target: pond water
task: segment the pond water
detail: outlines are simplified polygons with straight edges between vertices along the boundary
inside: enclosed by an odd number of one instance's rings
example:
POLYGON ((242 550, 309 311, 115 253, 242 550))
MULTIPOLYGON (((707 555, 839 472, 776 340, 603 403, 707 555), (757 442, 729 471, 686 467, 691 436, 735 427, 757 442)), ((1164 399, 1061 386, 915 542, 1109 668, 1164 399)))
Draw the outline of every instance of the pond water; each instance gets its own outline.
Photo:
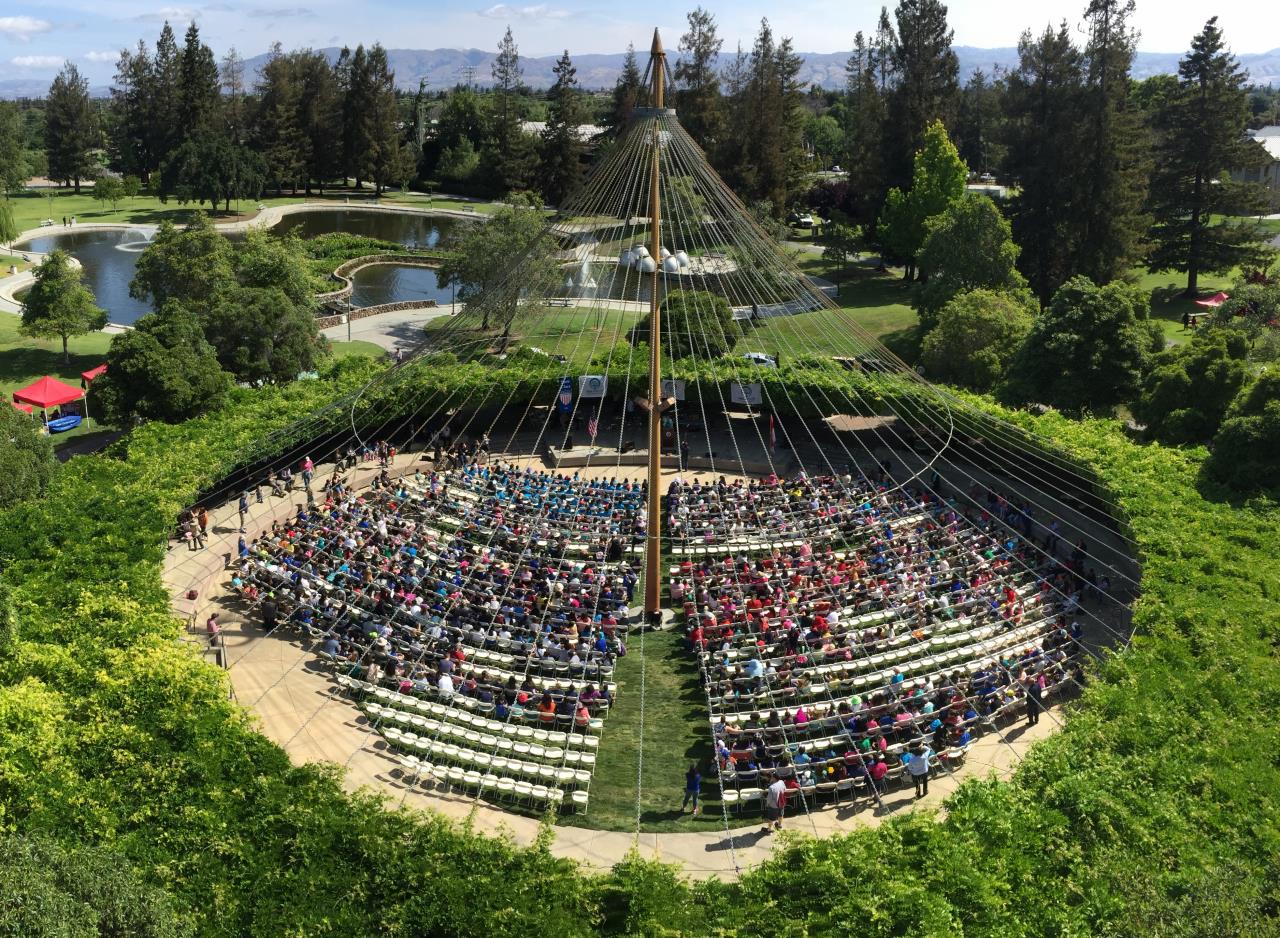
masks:
POLYGON ((451 289, 438 286, 437 271, 432 269, 391 264, 380 264, 358 270, 353 279, 352 305, 357 308, 413 300, 435 300, 438 305, 447 305, 451 299, 451 289))
POLYGON ((283 234, 293 232, 306 239, 333 232, 344 232, 392 241, 411 247, 432 247, 457 223, 453 219, 407 213, 345 209, 334 209, 287 215, 271 229, 274 233, 283 234))
MULTIPOLYGON (((21 244, 19 250, 47 252, 61 247, 82 263, 84 281, 113 323, 130 325, 150 310, 150 304, 130 297, 128 287, 135 273, 138 259, 155 230, 149 229, 64 231, 35 237, 21 244)), ((454 223, 451 219, 409 214, 352 210, 327 210, 287 216, 269 231, 279 234, 291 229, 308 238, 335 231, 347 231, 394 241, 410 246, 433 246, 454 223)), ((442 303, 449 301, 449 290, 440 291, 433 269, 380 266, 364 270, 357 280, 352 304, 359 307, 407 300, 433 298, 442 303)))

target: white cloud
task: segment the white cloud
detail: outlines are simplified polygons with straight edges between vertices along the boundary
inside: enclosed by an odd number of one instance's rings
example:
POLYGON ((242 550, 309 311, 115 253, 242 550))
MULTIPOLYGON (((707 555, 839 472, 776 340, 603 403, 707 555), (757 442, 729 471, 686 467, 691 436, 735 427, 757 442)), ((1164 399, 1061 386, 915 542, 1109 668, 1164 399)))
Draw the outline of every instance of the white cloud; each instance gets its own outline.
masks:
POLYGON ((524 6, 514 6, 504 3, 500 3, 480 11, 479 15, 495 19, 558 19, 567 17, 570 13, 566 10, 549 8, 546 4, 524 6))
POLYGON ((21 68, 43 69, 56 68, 62 65, 64 61, 63 57, 46 55, 17 56, 11 59, 11 64, 21 68))
POLYGON ((108 51, 91 51, 84 54, 83 58, 91 62, 100 63, 115 62, 119 57, 119 53, 108 51))
POLYGON ((48 21, 26 16, 11 16, 9 17, 0 17, 0 33, 10 38, 23 42, 29 41, 32 36, 51 30, 53 25, 48 21))
POLYGON ((200 12, 192 8, 172 6, 167 6, 150 13, 143 14, 134 18, 139 21, 152 22, 168 21, 172 23, 186 23, 198 18, 200 12))

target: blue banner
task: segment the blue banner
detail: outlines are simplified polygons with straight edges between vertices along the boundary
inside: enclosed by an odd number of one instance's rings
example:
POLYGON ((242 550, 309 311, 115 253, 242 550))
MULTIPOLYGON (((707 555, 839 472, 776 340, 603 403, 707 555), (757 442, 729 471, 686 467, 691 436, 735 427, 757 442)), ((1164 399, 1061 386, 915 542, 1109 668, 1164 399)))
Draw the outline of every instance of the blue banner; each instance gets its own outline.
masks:
POLYGON ((567 413, 572 410, 573 398, 573 381, 572 377, 561 377, 557 403, 558 410, 563 413, 567 413))

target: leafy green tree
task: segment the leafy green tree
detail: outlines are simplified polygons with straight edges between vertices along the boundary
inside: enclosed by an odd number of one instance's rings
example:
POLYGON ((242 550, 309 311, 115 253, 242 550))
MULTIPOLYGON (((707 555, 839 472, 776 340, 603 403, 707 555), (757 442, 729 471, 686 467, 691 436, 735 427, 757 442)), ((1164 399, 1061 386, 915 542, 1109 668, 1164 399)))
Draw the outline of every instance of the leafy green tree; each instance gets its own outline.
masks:
POLYGON ((514 269, 528 281, 539 279, 550 260, 552 248, 543 213, 529 201, 521 199, 496 211, 486 223, 456 226, 445 245, 453 252, 438 269, 438 281, 443 287, 456 286, 458 298, 468 304, 479 300, 482 311, 481 329, 490 329, 495 311, 503 318, 515 312, 504 299, 501 310, 493 303, 485 301, 490 293, 495 299, 501 292, 497 288, 514 269))
POLYGON ((14 215, 12 203, 6 194, 0 197, 0 244, 11 245, 12 241, 20 234, 14 215))
POLYGON ((457 184, 464 187, 475 175, 480 163, 480 156, 469 138, 462 138, 456 145, 446 148, 440 152, 435 171, 440 180, 447 183, 457 184))
POLYGON ((121 181, 121 190, 124 197, 131 198, 137 197, 141 191, 141 181, 137 175, 125 175, 121 181))
POLYGON ((1274 489, 1280 482, 1277 478, 1277 468, 1280 464, 1280 372, 1272 370, 1262 374, 1253 384, 1243 389, 1231 405, 1213 440, 1213 456, 1209 464, 1210 470, 1216 477, 1239 490, 1274 489))
POLYGON ((53 477, 58 465, 49 435, 41 432, 41 423, 29 415, 10 406, 6 400, 0 408, 0 501, 0 510, 25 499, 39 497, 53 477))
MULTIPOLYGON (((308 176, 307 168, 313 158, 311 142, 302 124, 302 87, 295 69, 296 58, 283 52, 281 45, 277 42, 270 49, 268 60, 260 72, 255 143, 264 163, 265 182, 280 194, 286 186, 295 192, 308 176)), ((331 152, 336 149, 329 143, 328 148, 331 152)))
POLYGON ((308 257, 303 241, 293 234, 280 238, 259 230, 250 230, 243 241, 236 246, 232 261, 237 283, 242 286, 256 288, 281 290, 294 306, 314 311, 315 303, 314 292, 308 270, 308 257))
MULTIPOLYGON (((486 134, 487 116, 482 98, 469 88, 455 88, 448 96, 439 110, 434 133, 424 144, 424 174, 444 177, 440 166, 446 151, 453 151, 452 167, 456 169, 465 165, 460 159, 464 142, 471 153, 479 154, 484 143, 486 134)), ((473 171, 450 177, 460 179, 470 178, 473 171)), ((477 156, 476 165, 480 162, 477 156)))
POLYGON ((824 226, 819 241, 823 247, 823 256, 842 266, 846 266, 857 256, 862 238, 862 231, 860 227, 849 223, 845 220, 834 219, 824 226))
POLYGON ((917 289, 916 302, 922 330, 926 332, 933 326, 942 307, 960 293, 981 288, 1028 295, 1026 281, 1016 267, 1018 249, 1012 238, 1011 226, 995 203, 985 196, 969 196, 953 203, 943 213, 928 219, 926 235, 918 257, 919 272, 924 281, 917 289))
POLYGON ((266 171, 262 159, 247 147, 233 144, 228 137, 220 133, 204 131, 189 137, 165 162, 159 175, 158 195, 165 202, 172 194, 181 205, 192 201, 202 204, 208 202, 212 210, 216 210, 221 202, 229 213, 232 200, 255 198, 260 193, 265 181, 266 171))
POLYGON ((1059 286, 1071 276, 1081 231, 1074 215, 1084 195, 1078 153, 1081 147, 1080 104, 1083 93, 1083 57, 1074 43, 1066 22, 1056 29, 1047 28, 1037 40, 1025 31, 1019 42, 1019 66, 1006 78, 1004 141, 1007 148, 1003 172, 1018 182, 1019 190, 1012 203, 1012 224, 1015 241, 1021 248, 1020 264, 1042 306, 1046 306, 1059 286))
POLYGON ((1217 430, 1228 408, 1246 382, 1248 375, 1248 343, 1243 335, 1216 329, 1206 329, 1197 333, 1188 345, 1163 351, 1155 357, 1152 369, 1144 379, 1141 393, 1133 407, 1135 417, 1146 425, 1147 436, 1172 444, 1207 443, 1217 430))
POLYGON ((114 210, 120 201, 124 196, 124 186, 121 180, 113 176, 102 176, 95 181, 94 188, 94 197, 105 206, 109 202, 114 210))
POLYGON ((1238 283, 1233 287, 1230 298, 1214 311, 1211 321, 1213 326, 1243 335, 1249 347, 1250 358, 1255 361, 1275 361, 1274 351, 1280 342, 1280 280, 1272 278, 1266 283, 1238 283))
POLYGON ((1000 143, 1002 118, 1001 111, 1001 85, 992 82, 982 70, 978 68, 972 75, 960 94, 956 135, 959 153, 973 172, 986 174, 995 170, 1003 159, 1003 148, 1000 143))
POLYGON ((996 386, 1031 329, 1034 318, 1034 304, 1029 294, 1020 297, 996 290, 981 288, 959 293, 953 297, 940 309, 936 324, 923 338, 922 360, 930 378, 960 385, 979 391, 987 391, 996 386))
POLYGON ((1153 341, 1149 318, 1149 298, 1138 286, 1117 281, 1100 287, 1085 277, 1075 277, 1058 289, 1048 307, 1040 315, 1010 365, 1000 396, 1012 403, 1045 403, 1070 413, 1105 413, 1136 397, 1151 359, 1153 341))
POLYGON ((317 330, 313 311, 296 304, 279 288, 234 287, 220 293, 201 318, 206 338, 216 351, 219 363, 239 381, 257 385, 292 381, 302 373, 314 371, 328 350, 327 342, 317 330))
POLYGON ((680 39, 678 49, 680 54, 673 70, 674 88, 674 103, 679 112, 681 124, 699 145, 709 153, 715 148, 723 131, 724 116, 719 74, 716 65, 723 43, 718 34, 714 15, 699 5, 686 15, 687 29, 680 39))
POLYGON ((560 206, 577 190, 582 178, 582 144, 578 135, 578 127, 583 121, 583 109, 576 79, 576 72, 567 49, 554 66, 555 81, 548 93, 549 105, 548 119, 541 140, 542 193, 551 204, 560 206))
POLYGON ((954 120, 958 93, 958 59, 952 48, 953 31, 948 26, 946 5, 938 0, 900 0, 894 12, 897 33, 892 31, 888 65, 896 80, 889 93, 885 142, 887 157, 888 182, 900 188, 906 184, 912 155, 927 145, 928 130, 935 122, 949 124, 954 120))
POLYGON ((206 340, 200 321, 177 301, 170 300, 159 312, 142 316, 132 329, 113 337, 107 356, 108 370, 91 385, 91 405, 104 421, 120 427, 129 427, 139 420, 155 420, 174 423, 199 415, 217 404, 232 385, 232 377, 221 368, 214 349, 206 340))
POLYGON ((1151 217, 1145 212, 1151 166, 1150 139, 1140 110, 1130 100, 1130 72, 1138 36, 1129 23, 1135 8, 1135 0, 1090 0, 1086 10, 1084 27, 1088 37, 1084 52, 1085 82, 1079 119, 1083 146, 1073 157, 1082 176, 1084 197, 1074 206, 1081 230, 1073 270, 1103 284, 1124 275, 1145 252, 1151 217))
POLYGON ((1179 64, 1179 79, 1154 116, 1158 135, 1150 201, 1156 221, 1151 236, 1156 245, 1148 264, 1153 269, 1187 273, 1186 296, 1196 295, 1200 273, 1226 273, 1238 266, 1256 261, 1268 236, 1262 226, 1221 218, 1216 223, 1213 216, 1231 213, 1250 214, 1265 212, 1266 194, 1261 184, 1232 182, 1228 171, 1256 164, 1262 155, 1258 147, 1243 135, 1249 113, 1245 85, 1247 75, 1226 46, 1215 16, 1192 41, 1192 48, 1179 64))
POLYGON ((72 267, 70 255, 59 249, 50 253, 34 272, 34 283, 23 298, 22 319, 20 329, 24 335, 46 338, 61 338, 64 363, 70 363, 68 347, 69 338, 105 328, 108 320, 106 312, 97 306, 93 295, 81 281, 79 269, 72 267))
POLYGON ((49 178, 62 183, 72 183, 78 195, 82 179, 93 177, 96 165, 90 151, 99 144, 99 135, 96 117, 89 96, 88 83, 73 63, 67 62, 51 84, 45 106, 45 141, 49 178))
POLYGON ((221 289, 234 282, 232 245, 212 225, 203 214, 197 213, 185 229, 178 229, 166 220, 162 222, 148 247, 141 253, 130 288, 130 295, 139 300, 150 300, 155 308, 163 307, 170 299, 176 300, 196 312, 221 289))
MULTIPOLYGON (((668 292, 663 301, 660 314, 664 352, 674 359, 684 358, 715 359, 730 353, 741 336, 741 329, 733 317, 733 310, 725 297, 706 291, 678 289, 668 292)), ((634 343, 648 343, 650 319, 646 314, 633 329, 632 337, 634 343)))
POLYGON ((905 279, 915 279, 917 256, 925 240, 928 219, 943 213, 952 205, 965 197, 968 171, 940 120, 935 122, 926 129, 924 146, 915 154, 911 189, 907 192, 894 188, 888 193, 877 231, 882 246, 890 258, 905 265, 905 279))
POLYGON ((146 883, 123 854, 104 848, 64 847, 48 839, 8 834, 0 839, 0 855, 6 859, 0 866, 0 935, 30 938, 94 938, 129 935, 133 938, 180 938, 193 934, 193 926, 180 915, 171 898, 161 889, 146 883))

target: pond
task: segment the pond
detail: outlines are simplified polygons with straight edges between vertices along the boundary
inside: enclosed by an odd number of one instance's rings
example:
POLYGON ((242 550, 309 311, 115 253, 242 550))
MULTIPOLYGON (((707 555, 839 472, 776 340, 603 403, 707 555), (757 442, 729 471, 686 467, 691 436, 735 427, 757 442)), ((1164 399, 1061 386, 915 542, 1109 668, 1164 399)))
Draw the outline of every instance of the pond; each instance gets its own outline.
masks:
MULTIPOLYGON (((150 304, 130 297, 128 287, 135 273, 138 259, 155 230, 149 229, 63 231, 34 237, 21 244, 20 249, 45 253, 58 248, 66 250, 82 264, 84 281, 113 323, 130 325, 150 310, 150 304)), ((346 231, 395 241, 410 246, 432 246, 456 223, 451 219, 411 214, 338 209, 288 215, 270 230, 273 234, 293 230, 305 239, 335 231, 346 231)), ((380 266, 366 269, 357 280, 352 304, 359 307, 418 299, 435 299, 442 304, 449 301, 449 291, 438 288, 434 271, 422 268, 403 268, 380 266)))
POLYGON ((274 233, 283 234, 293 232, 306 239, 334 232, 344 232, 392 241, 411 247, 433 247, 457 222, 450 218, 395 212, 352 209, 335 209, 314 211, 287 215, 271 229, 274 233))
POLYGON ((438 285, 437 272, 433 269, 392 264, 380 264, 360 269, 353 277, 352 305, 357 308, 413 300, 433 300, 439 305, 447 305, 451 300, 451 290, 438 285))

